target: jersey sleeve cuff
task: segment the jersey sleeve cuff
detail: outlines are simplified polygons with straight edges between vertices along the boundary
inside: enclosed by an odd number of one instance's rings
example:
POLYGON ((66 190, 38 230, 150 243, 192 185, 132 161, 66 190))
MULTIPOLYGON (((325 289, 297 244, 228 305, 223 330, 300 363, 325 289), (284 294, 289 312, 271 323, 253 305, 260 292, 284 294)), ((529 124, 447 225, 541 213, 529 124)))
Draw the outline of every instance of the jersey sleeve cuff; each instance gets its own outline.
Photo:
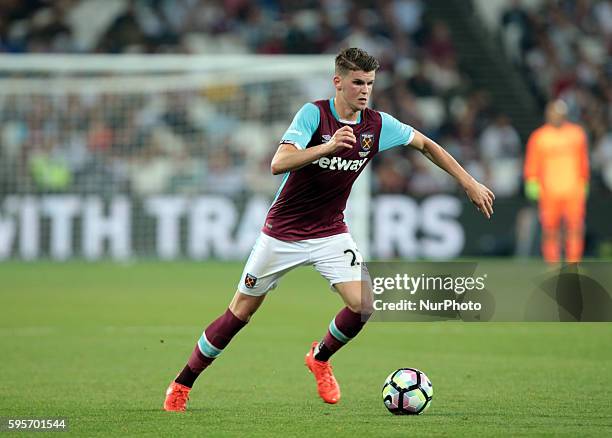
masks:
POLYGON ((404 146, 409 145, 411 143, 415 136, 415 131, 416 130, 412 129, 408 139, 407 140, 404 144, 404 146))
POLYGON ((279 145, 284 143, 289 144, 290 144, 301 150, 305 149, 304 147, 300 145, 297 141, 284 139, 279 142, 279 145))

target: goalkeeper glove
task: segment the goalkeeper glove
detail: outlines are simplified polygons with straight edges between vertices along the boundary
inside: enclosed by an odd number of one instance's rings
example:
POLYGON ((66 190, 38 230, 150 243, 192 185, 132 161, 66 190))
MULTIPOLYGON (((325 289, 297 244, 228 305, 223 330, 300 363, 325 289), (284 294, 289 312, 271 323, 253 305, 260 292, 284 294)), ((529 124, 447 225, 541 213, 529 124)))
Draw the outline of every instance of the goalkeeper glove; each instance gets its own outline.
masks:
POLYGON ((533 201, 537 201, 539 199, 540 193, 540 187, 539 183, 535 180, 527 180, 525 184, 525 194, 528 199, 533 201))

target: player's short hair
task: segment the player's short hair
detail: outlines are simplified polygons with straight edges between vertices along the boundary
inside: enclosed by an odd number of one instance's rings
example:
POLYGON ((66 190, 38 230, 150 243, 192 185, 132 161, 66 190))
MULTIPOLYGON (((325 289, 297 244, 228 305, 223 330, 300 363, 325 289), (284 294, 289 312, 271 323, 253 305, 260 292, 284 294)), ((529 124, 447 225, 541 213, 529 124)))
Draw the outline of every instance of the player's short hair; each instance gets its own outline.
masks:
POLYGON ((335 73, 342 76, 345 75, 350 71, 362 71, 367 72, 376 71, 380 65, 376 58, 368 54, 365 50, 358 48, 345 48, 335 58, 335 73))

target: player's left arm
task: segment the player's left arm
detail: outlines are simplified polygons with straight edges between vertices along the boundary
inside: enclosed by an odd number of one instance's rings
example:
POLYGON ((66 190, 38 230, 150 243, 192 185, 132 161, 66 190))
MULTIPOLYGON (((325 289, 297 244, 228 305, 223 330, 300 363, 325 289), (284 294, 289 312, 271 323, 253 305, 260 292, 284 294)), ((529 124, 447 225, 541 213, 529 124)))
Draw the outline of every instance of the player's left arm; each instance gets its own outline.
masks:
POLYGON ((467 196, 483 215, 489 219, 493 213, 493 203, 495 199, 494 193, 488 188, 474 179, 450 154, 434 141, 416 130, 414 130, 414 135, 412 139, 408 144, 422 153, 431 161, 456 179, 457 181, 465 191, 467 196))

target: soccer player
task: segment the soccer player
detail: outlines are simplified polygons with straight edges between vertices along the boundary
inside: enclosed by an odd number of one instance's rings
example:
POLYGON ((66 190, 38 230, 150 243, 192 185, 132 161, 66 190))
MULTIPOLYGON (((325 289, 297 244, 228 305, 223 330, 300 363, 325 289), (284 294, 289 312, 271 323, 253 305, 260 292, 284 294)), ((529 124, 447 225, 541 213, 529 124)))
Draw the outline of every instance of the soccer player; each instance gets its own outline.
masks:
POLYGON ((493 213, 493 192, 475 180, 438 144, 387 114, 369 109, 368 104, 379 62, 362 49, 350 48, 342 51, 336 56, 333 80, 335 98, 304 104, 283 136, 271 165, 272 174, 284 174, 284 178, 265 220, 262 230, 247 261, 235 294, 227 310, 207 327, 199 339, 185 367, 167 389, 164 409, 170 411, 184 411, 194 381, 223 351, 232 339, 246 324, 262 303, 268 291, 274 288, 285 273, 300 265, 313 265, 338 293, 345 305, 331 322, 322 340, 313 342, 306 355, 305 362, 315 379, 319 396, 327 403, 336 404, 340 398, 340 389, 329 363, 329 358, 359 333, 372 312, 372 291, 366 276, 362 282, 362 259, 344 221, 343 213, 353 183, 367 164, 377 153, 396 146, 409 146, 418 150, 455 178, 464 189, 468 197, 488 219, 493 213))
POLYGON ((565 231, 565 257, 568 262, 579 262, 582 257, 584 242, 584 225, 586 196, 588 191, 589 171, 587 137, 583 129, 579 125, 566 121, 567 107, 563 101, 556 100, 549 103, 546 108, 546 123, 533 132, 528 140, 524 166, 525 192, 528 198, 539 202, 539 210, 542 229, 542 254, 547 263, 558 263, 561 255, 561 223, 564 219, 565 231))

